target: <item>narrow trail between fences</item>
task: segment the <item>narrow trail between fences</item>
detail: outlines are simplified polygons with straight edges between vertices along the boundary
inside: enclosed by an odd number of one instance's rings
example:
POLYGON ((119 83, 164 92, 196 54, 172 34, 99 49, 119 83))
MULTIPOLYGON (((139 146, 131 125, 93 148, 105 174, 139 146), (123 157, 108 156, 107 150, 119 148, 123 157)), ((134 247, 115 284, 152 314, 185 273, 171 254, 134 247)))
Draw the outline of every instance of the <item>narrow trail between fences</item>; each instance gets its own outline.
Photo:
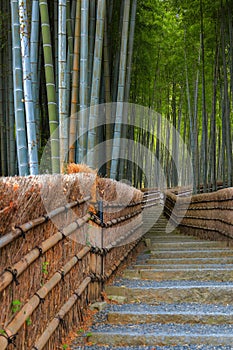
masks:
MULTIPOLYGON (((169 223, 163 213, 158 220, 145 236, 146 248, 137 258, 135 263, 124 270, 123 274, 117 276, 111 284, 105 287, 105 291, 109 299, 118 300, 116 304, 102 303, 98 304, 101 310, 95 316, 94 323, 88 331, 74 341, 71 346, 71 350, 126 349, 132 350, 141 349, 159 350, 200 349, 204 350, 217 349, 233 349, 233 249, 228 247, 226 242, 202 240, 196 237, 181 234, 175 228, 171 233, 166 233, 166 228, 169 223)), ((151 217, 155 214, 152 209, 150 213, 151 217)))

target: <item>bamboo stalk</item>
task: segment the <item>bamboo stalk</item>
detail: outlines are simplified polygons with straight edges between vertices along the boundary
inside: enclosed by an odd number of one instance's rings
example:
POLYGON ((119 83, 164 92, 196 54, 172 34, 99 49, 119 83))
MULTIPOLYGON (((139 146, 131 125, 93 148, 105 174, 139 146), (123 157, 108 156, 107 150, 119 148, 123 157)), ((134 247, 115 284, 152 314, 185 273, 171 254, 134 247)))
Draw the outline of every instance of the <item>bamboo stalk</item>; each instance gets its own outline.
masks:
MULTIPOLYGON (((40 303, 59 282, 62 278, 61 272, 56 272, 52 277, 43 287, 38 290, 35 294, 23 307, 14 318, 10 324, 5 328, 5 331, 9 337, 17 333, 29 316, 33 313, 40 303)), ((78 297, 79 294, 80 296, 90 282, 92 280, 88 276, 81 284, 77 290, 63 307, 60 311, 59 314, 63 312, 64 314, 68 312, 74 304, 78 297)), ((78 260, 76 256, 75 256, 63 267, 62 271, 64 276, 77 264, 78 260)), ((0 336, 0 348, 3 350, 7 347, 8 343, 6 338, 0 336)), ((87 249, 84 249, 81 254, 84 256, 88 253, 87 249)), ((57 327, 59 323, 59 319, 54 318, 52 322, 55 323, 58 321, 57 327)), ((46 332, 49 334, 51 332, 46 332)))
POLYGON ((60 168, 63 173, 65 163, 67 159, 68 147, 68 126, 67 103, 67 84, 66 65, 67 67, 66 56, 67 49, 66 40, 66 15, 67 11, 66 4, 66 0, 59 0, 59 7, 58 5, 59 10, 58 15, 59 20, 58 23, 58 94, 59 126, 60 151, 60 168))
MULTIPOLYGON (((24 305, 24 306, 15 317, 11 323, 5 329, 6 334, 10 337, 16 334, 18 331, 22 326, 28 317, 32 314, 33 310, 37 308, 40 303, 40 300, 35 294, 29 301, 28 303, 24 305)), ((0 337, 0 346, 1 350, 3 350, 7 348, 8 344, 8 340, 4 337, 0 337)))
POLYGON ((18 11, 18 0, 12 0, 11 3, 12 30, 12 39, 13 67, 14 75, 13 73, 14 99, 15 118, 16 130, 17 156, 19 172, 19 175, 24 176, 29 174, 28 163, 27 145, 26 136, 26 129, 24 115, 23 93, 22 72, 22 64, 20 50, 20 41, 18 11))
POLYGON ((99 109, 98 104, 100 103, 99 98, 100 93, 101 77, 102 59, 103 47, 104 39, 103 41, 104 33, 104 23, 106 8, 106 0, 99 0, 98 3, 97 10, 96 29, 94 51, 94 55, 93 70, 91 88, 91 105, 89 118, 88 137, 88 148, 87 163, 90 167, 95 168, 97 167, 95 148, 97 141, 96 129, 97 121, 99 118, 99 109))
MULTIPOLYGON (((43 242, 42 242, 40 246, 33 249, 15 264, 11 268, 10 266, 11 271, 16 271, 16 277, 20 276, 41 254, 43 254, 47 251, 54 246, 65 237, 68 237, 69 235, 88 221, 90 217, 88 213, 84 217, 77 220, 73 223, 64 228, 63 232, 58 232, 43 242)), ((13 281, 14 277, 12 273, 6 270, 0 277, 0 291, 2 291, 13 281)))
POLYGON ((48 103, 49 122, 51 142, 51 157, 52 173, 59 173, 60 171, 59 149, 58 120, 57 112, 56 93, 53 60, 51 39, 50 24, 49 18, 48 5, 47 0, 39 0, 40 14, 41 18, 42 34, 43 43, 44 59, 46 82, 47 97, 48 103))
POLYGON ((135 232, 140 228, 142 227, 143 223, 141 223, 128 232, 128 234, 120 236, 118 239, 112 242, 107 246, 104 248, 109 252, 122 241, 123 241, 127 238, 128 238, 135 232))
POLYGON ((17 238, 21 236, 23 231, 24 235, 26 233, 33 228, 42 224, 47 220, 51 219, 56 216, 66 211, 67 210, 79 205, 86 203, 90 198, 90 196, 88 196, 80 200, 69 203, 66 205, 55 209, 46 215, 32 220, 26 223, 21 225, 13 231, 10 232, 1 237, 0 238, 0 249, 12 242, 17 238))
POLYGON ((60 321, 64 319, 65 315, 69 312, 78 299, 82 294, 85 290, 91 281, 91 277, 86 277, 79 287, 63 306, 58 313, 50 323, 46 329, 40 337, 36 342, 32 349, 36 349, 39 350, 43 349, 46 344, 59 325, 60 321))
POLYGON ((89 92, 88 81, 88 55, 89 51, 88 42, 88 34, 89 30, 88 26, 89 14, 89 0, 81 0, 81 34, 80 57, 80 91, 79 89, 80 97, 80 109, 79 132, 79 162, 83 162, 85 156, 87 151, 87 137, 86 133, 88 129, 88 113, 87 109, 89 105, 88 96, 89 92))
POLYGON ((32 90, 31 73, 31 68, 29 46, 29 32, 28 23, 27 8, 27 4, 26 0, 18 0, 19 12, 20 32, 21 46, 21 50, 23 73, 24 101, 25 109, 27 130, 28 152, 28 156, 30 172, 31 175, 37 175, 39 171, 38 158, 38 152, 36 130, 35 112, 33 98, 32 90))
POLYGON ((77 117, 79 97, 79 72, 80 66, 79 62, 80 50, 80 25, 81 17, 80 19, 81 13, 81 0, 77 0, 76 9, 75 31, 74 46, 73 64, 72 81, 71 107, 70 125, 69 146, 69 162, 75 162, 75 144, 77 137, 77 117))

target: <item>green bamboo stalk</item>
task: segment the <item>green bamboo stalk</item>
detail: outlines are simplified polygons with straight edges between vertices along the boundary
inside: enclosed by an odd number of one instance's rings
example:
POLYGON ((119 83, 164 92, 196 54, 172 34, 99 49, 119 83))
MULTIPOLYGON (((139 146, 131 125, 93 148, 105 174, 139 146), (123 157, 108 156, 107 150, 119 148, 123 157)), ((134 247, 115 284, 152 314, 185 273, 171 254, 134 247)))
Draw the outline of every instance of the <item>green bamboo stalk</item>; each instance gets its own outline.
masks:
MULTIPOLYGON (((134 42, 135 24, 136 14, 137 4, 137 0, 133 0, 131 10, 130 28, 129 37, 128 51, 127 60, 127 65, 126 78, 125 87, 124 100, 125 102, 129 102, 130 89, 131 81, 131 73, 132 67, 133 49, 134 42)), ((124 170, 125 162, 124 158, 125 154, 125 151, 122 147, 121 152, 119 171, 119 177, 120 179, 124 178, 124 170)), ((122 138, 126 140, 127 134, 127 125, 123 125, 122 130, 122 138)), ((128 103, 124 104, 124 110, 123 114, 125 118, 126 119, 128 115, 128 103)))
POLYGON ((104 25, 106 6, 106 0, 98 0, 97 14, 96 25, 95 44, 94 55, 93 72, 91 92, 91 106, 89 118, 88 139, 88 151, 87 164, 93 168, 96 168, 97 165, 95 161, 97 157, 94 152, 94 148, 97 142, 96 135, 96 129, 98 114, 98 109, 99 111, 98 105, 100 101, 100 91, 101 77, 102 57, 104 38, 104 25))
POLYGON ((17 155, 19 174, 20 176, 24 176, 29 174, 28 163, 27 144, 26 139, 26 129, 24 115, 23 93, 22 70, 21 52, 20 45, 19 23, 18 12, 18 0, 11 0, 11 11, 12 33, 12 41, 13 63, 13 69, 14 73, 13 75, 14 97, 14 107, 15 115, 16 133, 17 155))
POLYGON ((39 112, 40 114, 39 101, 39 77, 38 73, 39 63, 39 0, 33 0, 32 5, 32 15, 31 24, 30 47, 30 53, 31 71, 32 93, 35 115, 36 126, 37 138, 39 141, 39 135, 40 117, 39 112))
POLYGON ((115 180, 117 176, 117 171, 119 158, 120 154, 121 138, 121 131, 123 116, 123 105, 125 88, 126 66, 127 54, 128 34, 129 20, 130 4, 130 0, 124 0, 124 8, 123 23, 121 43, 120 63, 119 72, 118 90, 117 97, 117 104, 115 124, 114 133, 113 147, 112 152, 112 157, 111 170, 110 177, 115 180))
POLYGON ((67 106, 67 91, 66 58, 66 54, 67 50, 66 43, 66 0, 59 0, 58 25, 58 79, 59 83, 58 87, 59 97, 59 123, 60 145, 60 169, 62 170, 67 156, 68 150, 68 129, 67 106))
POLYGON ((88 48, 89 52, 88 69, 88 80, 89 94, 89 98, 91 98, 91 91, 93 72, 94 53, 95 47, 95 39, 96 19, 96 1, 90 1, 89 8, 89 39, 88 48))
MULTIPOLYGON (((13 89, 13 82, 12 61, 12 44, 10 27, 10 23, 9 21, 8 40, 9 43, 8 48, 8 71, 7 75, 8 85, 8 108, 9 130, 9 151, 8 155, 9 163, 8 171, 10 176, 11 176, 15 175, 16 171, 16 156, 15 131, 14 110, 13 89)), ((10 6, 9 2, 7 6, 10 6)))
POLYGON ((87 148, 87 135, 86 135, 88 124, 88 110, 87 112, 88 104, 88 45, 88 31, 89 9, 89 0, 81 0, 81 36, 80 59, 80 110, 79 133, 79 162, 82 162, 86 154, 87 148))
POLYGON ((77 134, 77 117, 79 97, 79 67, 80 45, 80 32, 81 10, 81 0, 77 0, 76 9, 75 31, 74 46, 73 68, 72 75, 72 82, 71 105, 70 122, 69 143, 69 162, 75 162, 75 146, 77 134))
POLYGON ((66 9, 66 21, 67 33, 67 37, 69 52, 70 65, 73 66, 73 51, 74 39, 73 35, 72 20, 72 16, 71 11, 74 9, 71 9, 70 2, 70 0, 67 0, 66 9))
POLYGON ((4 104, 4 88, 3 88, 5 83, 4 74, 3 75, 4 70, 2 57, 3 55, 1 51, 0 53, 0 142, 1 140, 0 145, 1 167, 1 175, 3 176, 7 176, 7 147, 6 143, 7 143, 6 131, 7 127, 6 122, 6 118, 4 104))
POLYGON ((58 120, 57 113, 56 94, 53 63, 52 52, 51 38, 49 17, 47 0, 39 0, 40 12, 41 17, 42 33, 43 46, 45 69, 46 85, 48 105, 49 121, 50 132, 51 142, 51 157, 52 173, 60 173, 59 146, 59 141, 58 120))
MULTIPOLYGON (((66 10, 66 17, 67 37, 67 60, 66 58, 67 63, 66 67, 67 95, 66 101, 67 105, 66 107, 67 113, 67 115, 70 115, 70 108, 71 94, 71 90, 72 74, 71 70, 73 66, 74 46, 74 37, 73 22, 72 15, 73 17, 72 10, 75 14, 75 10, 74 1, 72 4, 72 9, 71 7, 70 0, 67 1, 66 10)), ((69 126, 67 131, 69 135, 69 126)), ((67 155, 67 161, 68 159, 68 153, 67 155)), ((68 138, 69 140, 69 136, 68 134, 68 138)))
POLYGON ((130 27, 129 38, 128 52, 127 63, 126 85, 125 90, 125 96, 124 101, 127 102, 129 101, 130 89, 131 80, 132 62, 133 55, 134 39, 135 30, 136 16, 137 4, 137 0, 133 0, 132 4, 131 13, 130 27))
POLYGON ((104 44, 104 84, 105 92, 106 114, 106 139, 108 143, 108 145, 106 142, 106 173, 107 177, 110 177, 111 159, 112 148, 111 135, 111 103, 110 105, 111 99, 111 79, 110 72, 109 51, 109 47, 108 38, 107 27, 108 29, 107 22, 107 15, 106 13, 105 23, 104 44))
POLYGON ((57 102, 59 98, 58 95, 58 88, 59 84, 58 71, 58 35, 56 34, 54 33, 58 33, 58 1, 60 0, 54 0, 53 5, 53 19, 52 24, 54 28, 53 27, 53 32, 55 35, 52 36, 52 31, 51 34, 51 39, 52 45, 54 45, 53 49, 54 61, 54 66, 55 80, 56 98, 57 102))
POLYGON ((18 0, 19 12, 20 33, 22 62, 23 72, 24 101, 26 118, 27 132, 28 150, 29 166, 31 175, 38 175, 38 153, 36 132, 36 128, 34 108, 32 92, 31 75, 31 68, 29 48, 29 36, 28 23, 27 8, 27 4, 26 0, 18 0))

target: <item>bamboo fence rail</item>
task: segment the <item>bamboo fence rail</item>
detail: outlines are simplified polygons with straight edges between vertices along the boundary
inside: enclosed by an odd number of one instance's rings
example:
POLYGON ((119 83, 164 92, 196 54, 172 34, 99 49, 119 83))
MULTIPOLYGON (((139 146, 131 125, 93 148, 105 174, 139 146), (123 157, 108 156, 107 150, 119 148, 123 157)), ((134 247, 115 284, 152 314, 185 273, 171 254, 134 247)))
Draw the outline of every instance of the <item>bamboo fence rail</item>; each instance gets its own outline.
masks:
MULTIPOLYGON (((97 211, 90 210, 90 194, 81 194, 73 201, 72 186, 76 194, 80 193, 77 179, 72 174, 72 181, 65 175, 64 186, 69 182, 70 188, 65 188, 69 193, 70 203, 58 206, 46 213, 42 207, 38 208, 38 216, 23 223, 19 220, 19 224, 13 229, 0 236, 0 248, 3 254, 0 258, 1 267, 0 282, 0 301, 1 305, 0 324, 0 350, 10 348, 15 345, 17 349, 25 348, 29 349, 53 349, 61 344, 62 338, 71 329, 78 326, 82 320, 83 310, 90 303, 99 299, 103 290, 103 285, 117 269, 125 259, 133 254, 131 250, 137 250, 142 243, 142 211, 145 204, 157 205, 157 201, 150 198, 148 203, 142 192, 122 184, 122 187, 114 181, 107 179, 99 179, 96 189, 96 197, 99 203, 97 211), (73 216, 67 217, 70 209, 74 209, 77 217, 73 222, 68 220, 73 216), (53 217, 59 220, 59 229, 53 222, 53 217), (125 196, 126 191, 130 192, 129 197, 125 196)), ((23 184, 30 189, 29 180, 18 178, 18 183, 23 184)), ((39 197, 34 196, 34 203, 40 203, 39 197)), ((14 183, 9 177, 10 189, 14 183)), ((33 177, 34 186, 38 185, 33 177)), ((5 205, 9 204, 4 200, 5 205)))
POLYGON ((185 233, 193 235, 197 235, 201 237, 210 239, 227 240, 229 244, 233 245, 233 188, 226 188, 210 193, 194 195, 192 198, 188 197, 179 197, 176 193, 176 191, 170 190, 166 191, 165 212, 171 219, 176 226, 179 222, 180 229, 185 233))

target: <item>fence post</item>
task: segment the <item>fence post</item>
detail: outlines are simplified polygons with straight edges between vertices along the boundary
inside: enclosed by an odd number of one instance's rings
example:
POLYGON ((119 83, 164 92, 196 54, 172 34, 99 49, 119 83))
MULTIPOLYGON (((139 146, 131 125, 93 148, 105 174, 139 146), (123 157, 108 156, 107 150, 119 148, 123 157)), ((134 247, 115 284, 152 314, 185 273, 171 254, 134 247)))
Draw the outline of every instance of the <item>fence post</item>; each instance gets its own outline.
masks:
MULTIPOLYGON (((91 285, 90 293, 89 297, 91 302, 92 301, 96 300, 103 290, 103 282, 101 279, 103 275, 104 271, 104 267, 103 264, 104 258, 102 254, 98 254, 94 252, 93 251, 90 255, 90 271, 91 275, 96 276, 96 280, 93 281, 91 285)), ((98 236, 96 240, 98 247, 98 248, 102 250, 103 246, 103 201, 99 200, 101 201, 96 202, 98 203, 98 215, 101 221, 101 227, 98 226, 96 231, 97 231, 98 236)))

